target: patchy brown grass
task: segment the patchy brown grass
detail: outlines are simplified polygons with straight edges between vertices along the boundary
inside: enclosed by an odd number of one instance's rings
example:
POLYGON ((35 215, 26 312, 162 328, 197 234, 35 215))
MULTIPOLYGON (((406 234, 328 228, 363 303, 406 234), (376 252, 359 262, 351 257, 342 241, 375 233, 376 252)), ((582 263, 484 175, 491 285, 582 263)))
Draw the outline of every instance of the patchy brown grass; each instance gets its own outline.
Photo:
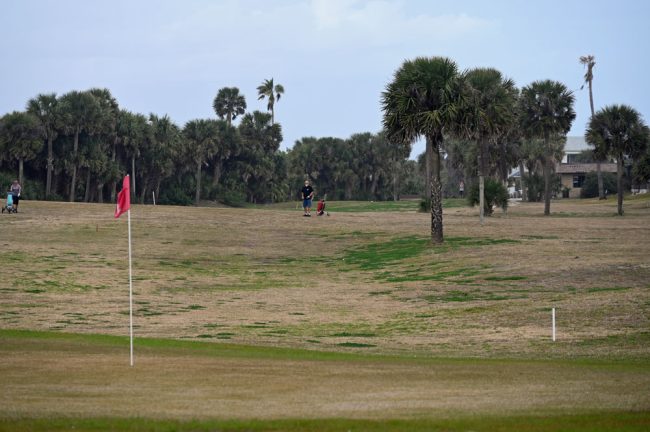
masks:
MULTIPOLYGON (((624 217, 616 217, 615 199, 607 202, 566 200, 552 203, 552 217, 543 217, 540 204, 514 204, 506 215, 497 214, 480 227, 475 209, 452 208, 445 211, 445 232, 448 248, 425 248, 401 259, 383 262, 368 270, 344 260, 351 253, 406 237, 427 239, 429 215, 412 212, 362 213, 332 213, 331 217, 303 219, 300 211, 134 206, 132 214, 136 335, 342 351, 472 357, 549 358, 573 357, 647 359, 650 351, 650 276, 648 230, 650 210, 645 199, 626 202, 624 217), (558 342, 550 342, 550 307, 557 307, 558 342), (463 244, 462 238, 497 240, 493 243, 463 244)), ((128 291, 126 218, 112 219, 113 205, 24 202, 19 215, 3 215, 0 263, 5 271, 0 284, 0 328, 125 335, 128 328, 128 291)))

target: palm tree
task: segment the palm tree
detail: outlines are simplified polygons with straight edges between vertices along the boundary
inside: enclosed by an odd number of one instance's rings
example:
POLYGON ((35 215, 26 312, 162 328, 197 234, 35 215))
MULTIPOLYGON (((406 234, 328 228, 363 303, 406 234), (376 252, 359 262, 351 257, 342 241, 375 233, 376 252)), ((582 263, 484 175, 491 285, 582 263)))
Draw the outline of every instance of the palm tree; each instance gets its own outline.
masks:
POLYGON ((131 163, 131 170, 130 174, 131 182, 131 186, 130 191, 133 199, 137 198, 136 187, 136 160, 140 155, 140 148, 147 142, 152 141, 153 129, 144 115, 140 114, 134 114, 126 110, 120 110, 118 116, 117 127, 116 131, 123 150, 129 158, 131 163))
POLYGON ((261 85, 257 87, 258 95, 258 101, 268 97, 267 110, 271 112, 271 123, 274 124, 274 108, 275 102, 280 100, 281 96, 284 92, 284 87, 280 84, 274 85, 273 78, 269 80, 265 80, 261 85))
MULTIPOLYGON (((580 56, 580 63, 584 65, 587 69, 584 76, 585 81, 588 85, 589 89, 589 96, 591 113, 591 117, 595 116, 595 111, 594 107, 592 86, 593 80, 593 67, 596 65, 595 58, 593 55, 580 56)), ((599 199, 605 199, 604 189, 603 178, 601 170, 601 159, 597 158, 596 162, 598 187, 599 199)))
POLYGON ((162 117, 152 114, 148 117, 152 127, 152 147, 154 147, 155 155, 152 159, 153 170, 152 188, 156 197, 160 197, 160 186, 162 181, 173 174, 175 168, 174 163, 175 158, 179 149, 181 138, 181 133, 179 127, 166 115, 162 117))
POLYGON ((552 138, 567 134, 576 115, 573 109, 574 97, 564 84, 550 80, 545 80, 534 82, 522 89, 520 100, 520 120, 523 133, 530 138, 540 138, 544 140, 545 154, 543 161, 544 182, 545 186, 544 192, 545 202, 544 215, 550 215, 551 186, 550 181, 553 160, 552 138))
MULTIPOLYGON (((117 140, 117 125, 119 113, 119 106, 116 100, 108 89, 104 88, 92 88, 88 92, 94 96, 100 107, 100 117, 96 123, 95 134, 97 141, 98 152, 104 163, 94 163, 95 166, 101 168, 92 173, 97 177, 96 187, 98 202, 103 203, 103 189, 106 182, 112 183, 117 180, 115 177, 115 154, 114 152, 117 140)), ((88 177, 90 179, 91 170, 88 170, 88 177)), ((91 191, 87 188, 86 195, 91 191)))
POLYGON ((71 91, 61 97, 60 101, 62 121, 67 132, 73 134, 72 171, 69 198, 72 203, 75 199, 79 148, 79 137, 82 132, 91 134, 96 122, 100 119, 101 113, 99 104, 93 95, 88 92, 71 91))
POLYGON ((195 165, 196 169, 195 176, 196 181, 195 204, 198 205, 200 200, 202 167, 213 156, 216 139, 216 124, 214 120, 198 119, 187 122, 182 132, 187 146, 187 154, 191 156, 192 161, 195 165))
POLYGON ((626 157, 635 158, 644 152, 650 143, 650 130, 636 110, 626 105, 610 105, 598 111, 590 121, 585 136, 586 141, 595 147, 595 155, 599 158, 604 158, 608 156, 615 158, 617 162, 617 180, 618 214, 623 216, 623 162, 626 157))
POLYGON ((455 62, 450 59, 442 57, 421 57, 406 61, 395 73, 393 81, 387 85, 386 89, 382 94, 383 123, 391 142, 411 143, 421 136, 426 137, 426 158, 430 169, 428 174, 430 187, 431 209, 431 238, 434 243, 443 243, 442 198, 442 185, 440 179, 440 153, 443 142, 443 133, 453 125, 461 96, 458 68, 455 62))
POLYGON ((243 173, 242 177, 247 187, 250 201, 255 202, 257 198, 262 199, 271 192, 269 188, 275 180, 275 157, 282 139, 282 130, 281 125, 271 123, 271 114, 256 111, 244 115, 238 129, 241 140, 241 150, 238 156, 238 164, 243 173))
POLYGON ((247 107, 245 97, 239 94, 239 89, 236 87, 224 87, 218 91, 218 93, 213 102, 213 107, 218 117, 222 119, 226 119, 228 126, 232 126, 232 121, 239 115, 243 115, 247 107))
POLYGON ((40 94, 36 97, 29 100, 27 104, 27 111, 35 116, 40 120, 44 137, 47 142, 47 171, 46 180, 45 199, 48 199, 51 193, 52 178, 52 174, 54 166, 53 161, 53 141, 57 138, 59 121, 58 106, 58 102, 55 92, 48 94, 40 94))
POLYGON ((13 111, 15 112, 7 114, 1 119, 0 138, 0 147, 9 157, 18 161, 19 173, 18 178, 20 183, 24 184, 24 162, 33 159, 43 147, 43 142, 41 138, 43 133, 41 124, 39 119, 30 113, 13 111))
POLYGON ((458 124, 460 135, 476 143, 478 148, 479 160, 479 190, 480 224, 484 224, 484 182, 489 173, 489 144, 496 142, 498 138, 506 135, 510 126, 514 122, 517 91, 512 80, 504 77, 498 70, 490 68, 477 68, 466 73, 464 77, 466 81, 464 102, 458 124))

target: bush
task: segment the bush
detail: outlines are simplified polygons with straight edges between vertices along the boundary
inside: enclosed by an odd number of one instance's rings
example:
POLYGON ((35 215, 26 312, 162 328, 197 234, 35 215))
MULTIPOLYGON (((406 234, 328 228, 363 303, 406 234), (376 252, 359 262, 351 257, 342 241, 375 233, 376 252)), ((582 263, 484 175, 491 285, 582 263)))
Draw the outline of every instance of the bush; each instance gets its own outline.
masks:
MULTIPOLYGON (((528 202, 541 202, 544 198, 544 179, 543 175, 534 173, 532 174, 527 174, 524 178, 524 184, 527 189, 528 197, 528 202)), ((562 187, 560 174, 551 174, 551 194, 554 195, 560 194, 562 187)))
MULTIPOLYGON (((586 174, 582 187, 580 195, 581 198, 594 198, 599 196, 598 189, 597 172, 590 172, 586 174)), ((602 172, 604 189, 609 194, 617 194, 617 181, 615 173, 602 172)))
POLYGON ((430 212, 431 208, 431 199, 429 198, 422 198, 419 204, 419 212, 430 212))
POLYGON ((175 205, 188 206, 193 204, 193 202, 191 194, 188 194, 186 189, 185 189, 180 186, 172 186, 162 190, 158 199, 158 203, 164 205, 175 205))
POLYGON ((221 202, 226 205, 233 207, 243 207, 246 201, 246 195, 244 192, 229 190, 224 193, 221 202))
MULTIPOLYGON (((504 211, 507 210, 509 196, 507 188, 501 183, 490 178, 485 179, 484 192, 484 213, 488 216, 492 215, 494 206, 501 207, 504 211)), ((479 190, 479 186, 478 182, 471 187, 467 198, 470 206, 478 205, 480 203, 479 190)))

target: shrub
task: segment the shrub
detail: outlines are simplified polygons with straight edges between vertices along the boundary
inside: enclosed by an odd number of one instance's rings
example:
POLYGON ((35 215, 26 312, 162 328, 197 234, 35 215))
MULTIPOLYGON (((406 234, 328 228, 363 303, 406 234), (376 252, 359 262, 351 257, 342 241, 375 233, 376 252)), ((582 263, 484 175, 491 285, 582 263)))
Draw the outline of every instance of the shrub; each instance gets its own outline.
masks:
MULTIPOLYGON (((508 206, 508 200, 509 196, 507 188, 501 183, 490 178, 485 179, 484 192, 484 213, 488 216, 492 215, 494 206, 500 207, 505 211, 508 206)), ((480 201, 479 192, 479 184, 477 183, 471 186, 467 199, 470 206, 478 205, 480 201)))
POLYGON ((187 190, 179 186, 175 185, 164 189, 163 188, 161 192, 158 201, 159 204, 170 205, 175 205, 188 206, 193 204, 193 202, 191 194, 188 194, 187 190))
MULTIPOLYGON (((585 176, 580 195, 583 198, 593 198, 599 196, 598 189, 597 172, 588 172, 585 176)), ((617 181, 615 173, 602 172, 604 189, 607 191, 607 194, 617 194, 617 181)))
MULTIPOLYGON (((533 172, 533 174, 527 174, 524 178, 524 184, 527 189, 528 197, 528 202, 541 202, 544 198, 544 176, 533 172)), ((560 193, 562 189, 561 178, 558 174, 551 174, 551 194, 555 195, 560 193)))
POLYGON ((246 201, 246 194, 243 192, 233 190, 229 190, 223 194, 222 203, 229 206, 234 207, 243 207, 246 201))
POLYGON ((429 198, 423 198, 420 200, 419 207, 419 212, 430 212, 431 208, 431 199, 429 198))

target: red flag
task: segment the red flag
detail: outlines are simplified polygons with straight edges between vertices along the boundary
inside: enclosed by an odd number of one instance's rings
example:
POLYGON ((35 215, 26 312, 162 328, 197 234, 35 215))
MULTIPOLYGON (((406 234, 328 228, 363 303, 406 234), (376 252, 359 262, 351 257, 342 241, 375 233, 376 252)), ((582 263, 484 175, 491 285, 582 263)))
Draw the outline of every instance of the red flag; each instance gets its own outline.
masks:
POLYGON ((126 212, 130 209, 130 181, 129 175, 126 175, 123 180, 123 185, 122 190, 118 193, 117 202, 115 213, 115 218, 119 218, 120 215, 126 212))

